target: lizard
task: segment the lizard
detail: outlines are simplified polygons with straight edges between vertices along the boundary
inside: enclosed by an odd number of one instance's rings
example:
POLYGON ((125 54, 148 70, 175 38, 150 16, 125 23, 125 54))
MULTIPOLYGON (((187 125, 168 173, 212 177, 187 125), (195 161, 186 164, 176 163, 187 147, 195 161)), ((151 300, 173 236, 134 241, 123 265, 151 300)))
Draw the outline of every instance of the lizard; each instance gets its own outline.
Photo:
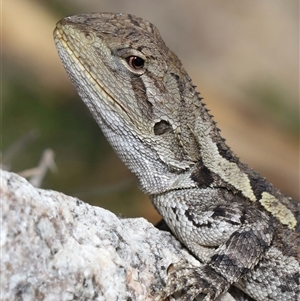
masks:
POLYGON ((141 190, 149 195, 154 205, 174 235, 204 265, 199 268, 185 262, 173 263, 168 271, 166 287, 155 300, 159 300, 180 293, 182 300, 192 300, 201 294, 205 301, 215 300, 232 287, 236 287, 255 300, 300 301, 300 204, 283 194, 264 178, 239 160, 227 145, 195 86, 176 55, 166 46, 158 30, 152 23, 130 14, 116 13, 90 13, 66 17, 57 23, 54 36, 57 51, 68 74, 79 95, 87 106, 109 142, 124 163, 138 178, 141 190))

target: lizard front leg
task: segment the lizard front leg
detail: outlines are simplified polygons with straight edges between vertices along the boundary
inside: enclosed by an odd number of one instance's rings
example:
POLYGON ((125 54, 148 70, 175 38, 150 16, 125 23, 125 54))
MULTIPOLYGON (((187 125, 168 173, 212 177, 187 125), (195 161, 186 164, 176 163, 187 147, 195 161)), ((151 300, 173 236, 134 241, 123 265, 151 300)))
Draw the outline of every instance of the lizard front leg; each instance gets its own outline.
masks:
POLYGON ((177 196, 172 202, 166 202, 158 198, 154 199, 154 203, 164 216, 167 223, 173 232, 199 260, 206 264, 200 268, 181 262, 173 264, 168 275, 167 286, 167 295, 171 295, 176 292, 183 290, 183 300, 192 300, 200 294, 206 294, 205 301, 214 300, 229 289, 230 285, 236 282, 257 264, 271 243, 273 230, 273 219, 254 207, 240 202, 224 203, 214 197, 203 206, 201 200, 197 202, 182 202, 178 196, 178 191, 177 196))

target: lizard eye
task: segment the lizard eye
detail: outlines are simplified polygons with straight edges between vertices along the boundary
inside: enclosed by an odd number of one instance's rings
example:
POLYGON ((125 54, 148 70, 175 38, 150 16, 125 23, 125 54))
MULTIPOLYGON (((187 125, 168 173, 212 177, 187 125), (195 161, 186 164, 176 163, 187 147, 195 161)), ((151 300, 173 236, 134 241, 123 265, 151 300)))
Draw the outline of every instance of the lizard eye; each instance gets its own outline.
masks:
POLYGON ((145 61, 141 58, 137 56, 129 56, 126 60, 129 66, 135 70, 137 70, 138 71, 143 69, 145 61))

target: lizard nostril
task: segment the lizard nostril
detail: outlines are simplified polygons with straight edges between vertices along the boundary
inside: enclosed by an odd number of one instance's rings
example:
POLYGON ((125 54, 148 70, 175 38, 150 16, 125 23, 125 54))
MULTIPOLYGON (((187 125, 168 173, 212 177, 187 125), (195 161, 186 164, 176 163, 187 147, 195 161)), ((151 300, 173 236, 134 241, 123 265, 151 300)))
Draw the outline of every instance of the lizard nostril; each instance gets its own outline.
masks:
POLYGON ((91 41, 93 38, 91 34, 86 32, 84 35, 87 40, 91 41))

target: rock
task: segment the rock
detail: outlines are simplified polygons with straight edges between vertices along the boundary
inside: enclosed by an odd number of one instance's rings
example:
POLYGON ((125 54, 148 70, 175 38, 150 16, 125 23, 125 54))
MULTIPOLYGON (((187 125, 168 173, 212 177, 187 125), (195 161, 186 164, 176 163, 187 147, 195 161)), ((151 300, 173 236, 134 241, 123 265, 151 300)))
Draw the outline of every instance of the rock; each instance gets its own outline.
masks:
MULTIPOLYGON (((0 170, 1 196, 0 202, 1 208, 1 281, 0 292, 1 300, 27 300, 61 301, 70 300, 161 300, 153 298, 164 289, 167 278, 167 270, 170 264, 182 260, 187 260, 196 265, 200 265, 170 233, 158 230, 143 218, 127 219, 122 219, 107 210, 89 205, 76 198, 54 191, 35 188, 24 179, 16 174, 0 170)), ((221 300, 234 300, 228 293, 221 300)))
POLYGON ((163 289, 167 274, 167 268, 173 261, 177 261, 186 256, 191 257, 182 248, 179 242, 168 233, 157 229, 143 218, 131 219, 121 219, 107 210, 89 205, 77 199, 55 191, 38 189, 29 184, 24 178, 9 172, 1 171, 1 252, 2 256, 1 265, 1 292, 2 300, 123 300, 152 300, 155 293, 163 289))

